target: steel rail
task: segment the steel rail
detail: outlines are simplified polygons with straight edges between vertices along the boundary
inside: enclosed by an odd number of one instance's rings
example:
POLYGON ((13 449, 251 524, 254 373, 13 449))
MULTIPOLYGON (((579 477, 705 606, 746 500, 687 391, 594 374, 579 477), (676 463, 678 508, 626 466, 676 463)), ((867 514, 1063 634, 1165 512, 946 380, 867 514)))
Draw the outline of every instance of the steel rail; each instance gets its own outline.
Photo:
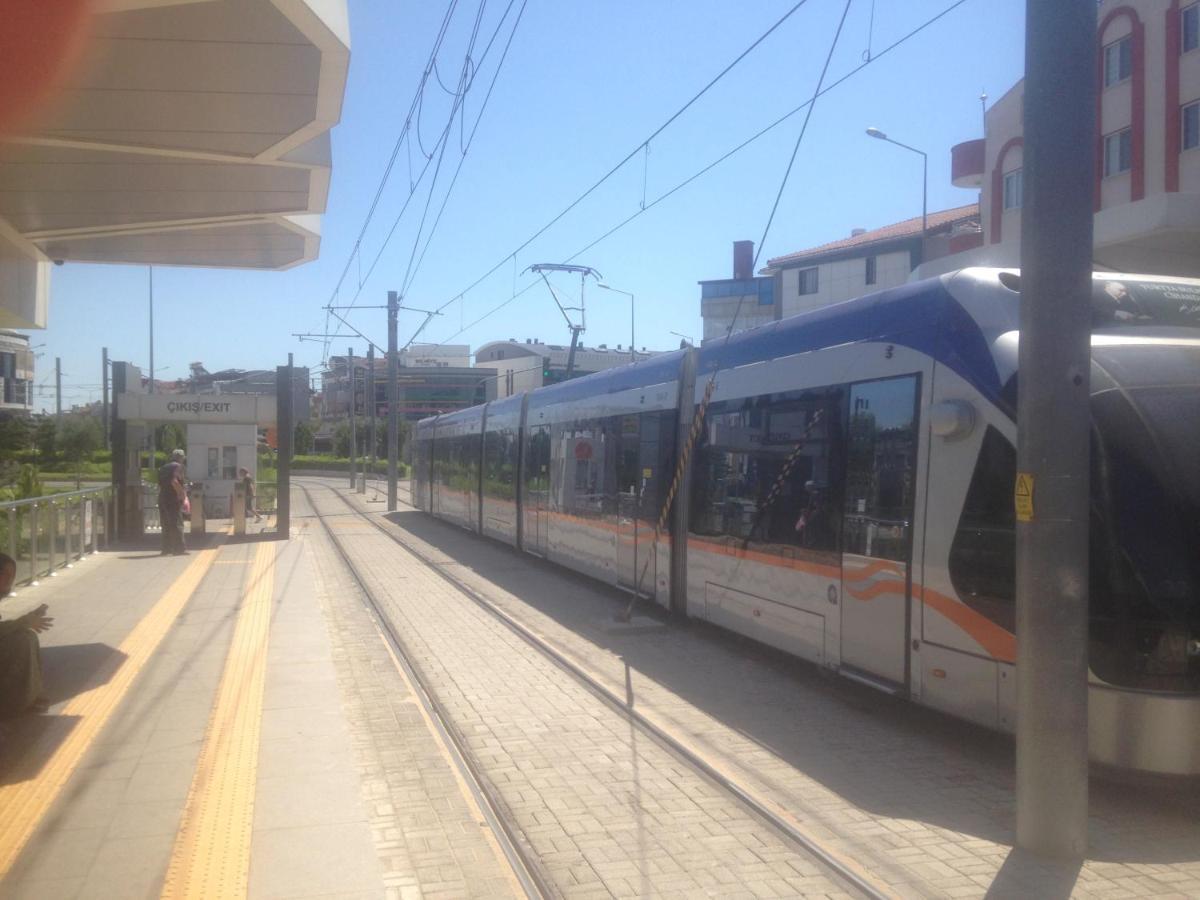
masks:
MULTIPOLYGON (((356 515, 362 518, 497 620, 618 713, 628 716, 648 735, 721 789, 732 795, 754 815, 819 861, 855 890, 872 900, 886 900, 894 896, 884 886, 874 883, 870 877, 822 846, 773 809, 753 792, 724 773, 698 753, 647 717, 550 643, 422 552, 408 544, 366 512, 359 509, 331 485, 321 483, 317 485, 331 491, 356 515)), ((308 497, 307 488, 301 486, 308 497)))
MULTIPOLYGON (((317 519, 360 590, 365 605, 392 651, 439 736, 460 776, 471 792, 522 890, 531 900, 560 896, 561 892, 553 889, 536 859, 526 847, 512 818, 504 809, 504 805, 487 785, 462 736, 411 658, 409 648, 396 631, 345 549, 341 540, 325 521, 327 515, 319 512, 306 485, 298 484, 312 510, 313 517, 317 519)), ((345 499, 333 487, 321 484, 341 498, 345 499)))

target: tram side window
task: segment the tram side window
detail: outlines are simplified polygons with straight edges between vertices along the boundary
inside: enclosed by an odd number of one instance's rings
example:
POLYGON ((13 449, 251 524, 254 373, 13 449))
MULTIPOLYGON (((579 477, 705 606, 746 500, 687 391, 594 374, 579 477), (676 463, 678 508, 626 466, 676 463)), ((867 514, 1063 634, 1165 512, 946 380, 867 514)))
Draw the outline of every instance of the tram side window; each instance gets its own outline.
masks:
POLYGON ((692 533, 778 555, 799 556, 804 550, 837 552, 840 543, 843 476, 845 456, 843 419, 846 393, 842 386, 814 390, 783 392, 712 404, 700 436, 692 479, 690 526, 692 533))
POLYGON ((459 491, 474 491, 476 487, 474 481, 476 474, 475 468, 479 451, 478 436, 472 435, 460 435, 439 440, 436 444, 437 450, 437 481, 452 490, 459 491))
POLYGON ((960 599, 973 609, 1010 631, 1015 630, 1015 511, 1013 497, 1016 468, 1016 451, 1010 442, 993 427, 989 426, 986 431, 950 552, 949 569, 952 584, 960 599))
POLYGON ((517 443, 515 429, 504 428, 494 431, 488 431, 484 437, 484 461, 483 484, 484 494, 489 497, 508 500, 515 500, 515 491, 517 456, 517 443))
POLYGON ((551 502, 558 510, 582 517, 595 517, 612 511, 616 504, 617 450, 615 437, 620 426, 620 417, 576 420, 572 422, 555 423, 551 428, 551 502))

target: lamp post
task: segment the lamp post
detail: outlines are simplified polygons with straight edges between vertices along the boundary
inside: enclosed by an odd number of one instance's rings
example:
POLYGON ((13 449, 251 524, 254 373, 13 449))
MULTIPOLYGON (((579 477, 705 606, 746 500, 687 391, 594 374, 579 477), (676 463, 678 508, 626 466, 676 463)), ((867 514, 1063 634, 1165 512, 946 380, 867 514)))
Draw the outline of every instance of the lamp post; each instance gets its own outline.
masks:
POLYGON ((927 156, 925 152, 890 138, 882 131, 874 127, 869 127, 865 130, 867 135, 877 139, 885 141, 920 155, 923 161, 923 183, 922 192, 923 196, 922 213, 922 260, 924 253, 924 242, 927 232, 927 156))
POLYGON ((631 302, 631 335, 630 342, 631 362, 636 362, 634 315, 635 316, 634 308, 635 298, 633 293, 616 288, 602 282, 597 282, 597 286, 608 291, 619 293, 628 296, 631 302))
POLYGON ((694 341, 691 336, 679 332, 673 331, 667 332, 672 335, 677 336, 681 338, 689 344, 687 345, 694 346, 694 341))

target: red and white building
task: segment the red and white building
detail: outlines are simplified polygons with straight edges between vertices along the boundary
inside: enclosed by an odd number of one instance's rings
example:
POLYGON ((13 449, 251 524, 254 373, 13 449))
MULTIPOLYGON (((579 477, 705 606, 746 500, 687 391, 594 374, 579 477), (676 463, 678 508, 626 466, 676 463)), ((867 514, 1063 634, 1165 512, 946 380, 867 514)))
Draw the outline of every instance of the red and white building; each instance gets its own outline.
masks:
MULTIPOLYGON (((1099 4, 1096 35, 1097 121, 1095 138, 1094 223, 1096 269, 1200 276, 1200 2, 1180 0, 1105 0, 1099 4)), ((985 137, 952 148, 953 183, 963 187, 979 187, 983 244, 978 249, 924 263, 915 274, 929 275, 972 264, 1015 266, 1019 261, 1023 175, 1023 82, 1019 82, 985 112, 985 137)))

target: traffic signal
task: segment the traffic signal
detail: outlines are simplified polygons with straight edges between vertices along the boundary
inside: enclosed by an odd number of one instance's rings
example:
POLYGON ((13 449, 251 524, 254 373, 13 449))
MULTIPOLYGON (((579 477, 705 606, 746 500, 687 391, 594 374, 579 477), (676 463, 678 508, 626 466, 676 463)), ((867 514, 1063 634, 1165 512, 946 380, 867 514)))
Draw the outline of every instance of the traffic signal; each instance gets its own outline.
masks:
POLYGON ((550 368, 551 362, 550 357, 543 357, 543 378, 545 379, 550 377, 551 373, 550 368))

